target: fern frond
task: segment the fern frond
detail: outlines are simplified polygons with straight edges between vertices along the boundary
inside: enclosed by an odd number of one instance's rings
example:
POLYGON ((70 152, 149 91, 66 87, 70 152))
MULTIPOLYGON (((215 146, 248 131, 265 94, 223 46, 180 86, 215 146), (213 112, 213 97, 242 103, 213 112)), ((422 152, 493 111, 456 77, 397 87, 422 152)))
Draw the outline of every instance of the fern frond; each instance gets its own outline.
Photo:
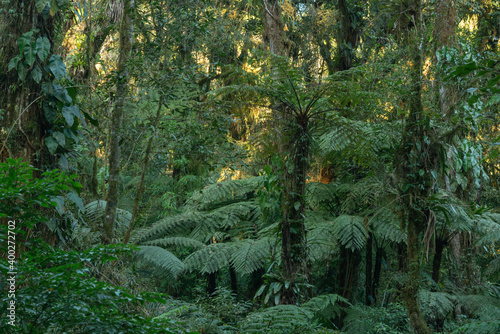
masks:
POLYGON ((467 313, 476 315, 480 320, 484 321, 488 321, 500 319, 500 300, 497 296, 479 295, 457 295, 456 297, 458 302, 467 313))
POLYGON ((199 271, 203 273, 214 273, 220 270, 228 265, 231 258, 232 244, 230 243, 215 243, 207 246, 193 253, 187 257, 184 261, 185 269, 191 271, 195 270, 199 271))
POLYGON ((195 192, 191 197, 186 204, 187 209, 207 210, 213 204, 234 200, 256 191, 264 178, 260 177, 253 177, 249 179, 224 181, 207 186, 198 192, 195 192))
POLYGON ((481 236, 477 243, 478 246, 488 245, 500 242, 500 214, 488 212, 478 217, 476 217, 477 221, 476 230, 481 236))
POLYGON ((227 205, 207 213, 203 212, 198 214, 200 218, 196 223, 194 228, 190 235, 193 238, 204 241, 208 241, 216 231, 223 229, 223 230, 228 229, 237 225, 244 221, 249 221, 254 222, 260 217, 260 208, 253 200, 248 202, 240 202, 227 205))
MULTIPOLYGON (((107 202, 103 200, 97 200, 90 203, 85 206, 85 215, 88 220, 86 221, 94 226, 99 223, 103 221, 107 202)), ((116 212, 115 221, 115 232, 119 235, 124 234, 128 228, 132 217, 132 214, 128 211, 118 208, 116 212)))
POLYGON ((302 305, 302 307, 311 311, 316 317, 324 322, 328 322, 330 318, 334 318, 341 315, 344 307, 339 304, 350 305, 349 301, 341 296, 336 294, 328 294, 326 295, 317 296, 311 299, 307 302, 302 305))
POLYGON ((307 241, 309 249, 309 257, 314 261, 318 261, 327 258, 335 250, 336 242, 336 237, 333 231, 332 224, 333 223, 328 222, 320 224, 316 224, 308 229, 307 237, 307 241))
POLYGON ((142 261, 155 269, 155 271, 158 275, 165 276, 172 279, 177 279, 178 275, 184 270, 184 265, 182 261, 178 259, 175 255, 168 251, 160 247, 154 246, 140 246, 140 250, 136 252, 137 257, 142 261))
POLYGON ((262 334, 263 333, 305 333, 310 331, 312 321, 313 313, 307 309, 292 305, 280 305, 268 308, 261 311, 250 313, 240 325, 241 332, 248 333, 262 334))
POLYGON ((203 213, 194 212, 192 213, 186 213, 174 216, 167 217, 156 222, 149 230, 138 237, 137 243, 141 243, 150 240, 152 240, 167 236, 174 235, 184 234, 188 233, 195 227, 197 223, 203 219, 204 215, 203 213))
POLYGON ((406 243, 406 232, 401 228, 401 224, 398 218, 392 211, 387 208, 382 208, 371 218, 370 223, 372 227, 374 233, 376 237, 391 241, 395 243, 406 243))
POLYGON ((456 303, 455 296, 445 292, 433 292, 426 290, 420 290, 418 298, 419 302, 422 307, 421 309, 426 312, 427 317, 431 318, 435 318, 444 319, 447 315, 451 313, 455 307, 456 303))
POLYGON ((346 248, 353 251, 362 249, 365 246, 366 240, 368 236, 368 232, 365 226, 363 217, 346 215, 341 215, 332 222, 332 232, 336 237, 339 243, 346 248))
POLYGON ((198 249, 205 247, 205 244, 197 240, 191 238, 183 237, 171 237, 167 238, 157 239, 150 241, 144 242, 144 245, 151 246, 168 247, 172 246, 183 247, 190 247, 198 249))
POLYGON ((270 238, 265 237, 260 239, 254 240, 248 239, 234 242, 232 246, 232 253, 231 262, 237 272, 244 274, 249 274, 262 267, 266 259, 270 256, 271 242, 270 238))
POLYGON ((500 320, 495 320, 491 321, 483 321, 485 322, 474 321, 458 328, 454 330, 451 334, 496 334, 500 332, 500 320))

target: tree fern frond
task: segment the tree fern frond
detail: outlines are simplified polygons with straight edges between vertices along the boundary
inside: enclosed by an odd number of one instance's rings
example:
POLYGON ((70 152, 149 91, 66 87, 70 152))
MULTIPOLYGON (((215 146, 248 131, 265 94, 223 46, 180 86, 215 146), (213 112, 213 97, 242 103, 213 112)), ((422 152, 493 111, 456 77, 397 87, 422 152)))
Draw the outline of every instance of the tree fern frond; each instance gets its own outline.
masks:
POLYGON ((497 320, 500 319, 500 299, 497 297, 485 295, 457 295, 456 297, 458 302, 467 313, 476 315, 480 320, 485 321, 497 320))
POLYGON ((371 218, 370 223, 374 233, 377 238, 382 238, 391 241, 395 243, 401 243, 406 242, 406 233, 401 227, 400 221, 396 215, 391 211, 387 208, 382 208, 371 218))
POLYGON ((325 184, 317 182, 311 182, 306 185, 306 197, 309 205, 315 208, 317 208, 321 202, 326 201, 332 201, 337 194, 337 189, 336 185, 332 184, 325 184))
POLYGON ((224 181, 207 186, 198 192, 195 192, 188 201, 186 205, 189 208, 196 208, 199 210, 207 210, 211 205, 240 198, 249 193, 255 192, 262 182, 263 178, 260 176, 258 177, 253 177, 249 179, 224 181))
MULTIPOLYGON (((97 200, 90 203, 85 206, 85 215, 88 219, 88 223, 95 225, 103 221, 107 202, 103 200, 97 200)), ((125 233, 130 223, 132 215, 129 211, 117 208, 115 222, 116 233, 119 235, 125 233)))
POLYGON ((341 315, 343 308, 344 307, 339 304, 350 305, 349 301, 341 296, 336 294, 328 294, 314 297, 307 302, 302 305, 302 307, 307 309, 314 313, 316 317, 322 320, 326 320, 327 322, 331 319, 341 315))
POLYGON ((422 304, 422 310, 426 313, 427 317, 432 318, 438 317, 439 319, 443 319, 452 312, 456 304, 456 300, 454 296, 448 293, 444 292, 433 292, 426 290, 420 290, 418 298, 421 306, 422 304))
POLYGON ((488 263, 487 266, 485 270, 485 274, 488 275, 493 276, 491 275, 499 274, 500 272, 500 257, 497 257, 488 263))
POLYGON ((197 240, 191 238, 183 237, 171 237, 167 238, 157 239, 145 242, 144 241, 144 245, 152 246, 167 247, 171 246, 184 247, 190 247, 198 249, 205 247, 205 244, 197 240))
POLYGON ((494 320, 492 321, 486 321, 482 322, 478 321, 474 321, 458 328, 454 330, 451 334, 495 334, 500 333, 500 320, 494 320))
POLYGON ((368 232, 364 224, 364 217, 345 215, 341 215, 332 222, 332 232, 336 237, 339 243, 346 248, 353 251, 362 249, 365 246, 366 240, 368 236, 368 232))
POLYGON ((483 214, 479 217, 475 217, 477 221, 476 230, 481 236, 477 242, 478 246, 488 245, 500 242, 500 214, 488 212, 483 214))
POLYGON ((227 266, 231 258, 232 244, 230 243, 215 243, 207 246, 193 253, 186 258, 184 262, 185 269, 190 271, 197 270, 203 273, 214 273, 227 266))
POLYGON ((262 267, 266 259, 270 256, 271 242, 270 238, 265 237, 260 239, 254 240, 249 239, 233 242, 232 251, 231 262, 237 272, 244 274, 249 274, 262 267))
POLYGON ((139 238, 137 242, 139 243, 171 235, 177 235, 186 233, 191 231, 195 227, 197 223, 203 219, 204 215, 202 213, 194 212, 192 213, 186 213, 174 216, 167 217, 156 222, 147 232, 142 234, 139 238))
POLYGON ((244 221, 256 221, 260 215, 260 208, 253 200, 248 202, 241 202, 230 204, 209 212, 200 212, 199 216, 201 219, 197 221, 193 230, 190 235, 193 238, 204 241, 208 241, 216 231, 233 227, 244 221))
POLYGON ((177 279, 178 275, 184 270, 184 265, 182 261, 178 259, 175 255, 168 251, 160 247, 154 246, 140 246, 140 250, 136 252, 138 258, 155 269, 155 270, 158 275, 166 276, 173 279, 177 279))
POLYGON ((308 230, 307 237, 307 241, 309 249, 309 257, 314 261, 318 261, 323 259, 331 255, 335 248, 336 244, 336 238, 333 231, 332 224, 333 223, 328 222, 321 224, 315 225, 308 230))
POLYGON ((249 314, 246 318, 240 325, 241 332, 258 334, 267 333, 307 333, 311 328, 311 324, 313 316, 312 312, 304 308, 293 305, 279 305, 249 314))

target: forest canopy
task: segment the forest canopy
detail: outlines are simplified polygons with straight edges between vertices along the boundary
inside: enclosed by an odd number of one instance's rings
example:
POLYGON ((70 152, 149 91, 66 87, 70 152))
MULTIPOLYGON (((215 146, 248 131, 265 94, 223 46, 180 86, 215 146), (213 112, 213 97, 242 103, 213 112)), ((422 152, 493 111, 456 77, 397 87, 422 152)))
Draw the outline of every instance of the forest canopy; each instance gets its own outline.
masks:
POLYGON ((211 0, 3 0, 0 9, 0 204, 0 330, 7 333, 413 333, 500 333, 500 118, 499 113, 500 91, 500 2, 495 0, 211 0))

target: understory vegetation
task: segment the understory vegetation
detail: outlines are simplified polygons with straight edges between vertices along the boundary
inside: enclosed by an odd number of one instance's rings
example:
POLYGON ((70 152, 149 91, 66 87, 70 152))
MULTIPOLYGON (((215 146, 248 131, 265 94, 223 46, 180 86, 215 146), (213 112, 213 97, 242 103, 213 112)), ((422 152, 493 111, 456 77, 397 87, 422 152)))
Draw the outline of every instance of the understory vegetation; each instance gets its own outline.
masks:
POLYGON ((256 0, 3 0, 0 9, 0 291, 0 333, 197 333, 201 334, 272 333, 374 333, 461 333, 500 334, 500 268, 499 63, 500 1, 423 0, 256 0))

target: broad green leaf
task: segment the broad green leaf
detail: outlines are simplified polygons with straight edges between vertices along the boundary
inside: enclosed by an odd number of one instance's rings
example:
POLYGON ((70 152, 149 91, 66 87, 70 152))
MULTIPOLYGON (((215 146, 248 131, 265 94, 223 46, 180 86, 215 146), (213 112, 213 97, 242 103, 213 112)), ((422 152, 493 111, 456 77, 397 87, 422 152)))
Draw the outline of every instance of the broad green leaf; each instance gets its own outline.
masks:
POLYGON ((52 134, 53 138, 57 141, 59 145, 64 146, 65 144, 65 139, 66 139, 64 134, 60 132, 56 132, 52 134))
POLYGON ((12 58, 8 65, 8 71, 9 71, 16 67, 20 60, 21 60, 21 56, 17 55, 16 57, 12 58))
POLYGON ((58 145, 58 144, 54 139, 54 138, 50 136, 45 138, 45 144, 47 147, 50 153, 53 154, 56 152, 58 145))
POLYGON ((24 56, 29 66, 32 66, 36 58, 36 48, 34 44, 34 43, 29 42, 24 49, 24 56))
POLYGON ((50 41, 45 37, 39 37, 36 42, 36 51, 38 56, 41 61, 45 61, 45 60, 48 56, 50 52, 50 41))
POLYGON ((66 67, 60 55, 52 55, 49 60, 49 64, 48 66, 51 72, 57 80, 58 79, 65 78, 66 76, 66 67))
POLYGON ((70 106, 68 107, 63 107, 62 109, 62 113, 69 127, 70 127, 73 125, 74 121, 74 115, 71 109, 74 106, 70 106))
POLYGON ((23 61, 19 61, 21 62, 18 62, 17 67, 18 72, 18 76, 21 81, 24 81, 26 77, 28 72, 28 68, 27 64, 23 61))
POLYGON ((42 11, 48 3, 51 0, 36 0, 35 3, 36 7, 38 12, 42 12, 42 11))
POLYGON ((26 45, 30 43, 30 38, 25 35, 25 34, 20 37, 19 36, 18 43, 18 47, 20 55, 22 55, 24 54, 24 50, 26 46, 26 45))
POLYGON ((40 82, 42 78, 42 73, 39 67, 37 65, 31 72, 31 76, 33 80, 37 83, 41 83, 40 82))
POLYGON ((57 109, 53 106, 52 106, 50 102, 46 101, 44 101, 43 104, 43 108, 45 117, 51 124, 55 123, 56 120, 58 115, 57 109))

